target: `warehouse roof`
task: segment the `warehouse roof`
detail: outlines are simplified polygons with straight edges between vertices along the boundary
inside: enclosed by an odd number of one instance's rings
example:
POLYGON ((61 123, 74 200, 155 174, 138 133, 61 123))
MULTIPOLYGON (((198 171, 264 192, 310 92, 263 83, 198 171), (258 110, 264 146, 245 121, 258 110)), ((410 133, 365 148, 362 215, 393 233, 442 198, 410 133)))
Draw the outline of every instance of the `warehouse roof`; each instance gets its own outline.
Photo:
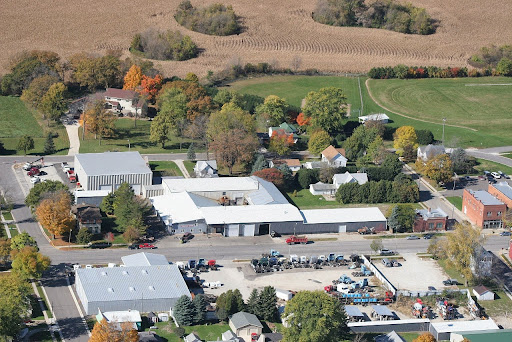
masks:
POLYGON ((486 191, 482 190, 475 191, 471 190, 466 190, 479 201, 483 204, 486 205, 500 205, 505 204, 499 200, 495 197, 486 191))
POLYGON ((103 312, 99 311, 98 315, 96 316, 98 320, 98 318, 103 317, 109 322, 123 323, 124 322, 140 322, 142 321, 139 310, 127 310, 125 311, 115 311, 103 312))
POLYGON ((325 209, 301 210, 304 219, 304 223, 307 224, 332 223, 347 222, 365 222, 386 221, 385 217, 377 207, 372 207, 368 208, 347 208, 325 209))
POLYGON ((254 176, 250 178, 257 180, 259 184, 259 188, 256 190, 251 192, 247 195, 247 199, 250 204, 255 205, 280 204, 289 204, 288 200, 284 196, 277 188, 274 184, 261 178, 254 176))
POLYGON ((74 193, 76 198, 80 198, 97 197, 104 197, 108 195, 111 191, 109 190, 87 190, 89 191, 83 190, 76 190, 74 193))
POLYGON ((438 333, 445 332, 455 332, 476 331, 496 329, 499 329, 495 322, 490 318, 486 320, 460 321, 439 322, 431 323, 431 325, 438 333))
POLYGON ((144 252, 128 255, 121 258, 125 266, 143 266, 164 265, 170 264, 164 255, 144 252))
POLYGON ((417 209, 415 210, 417 214, 421 215, 421 216, 425 221, 429 218, 443 218, 448 216, 443 210, 439 208, 434 209, 428 208, 430 209, 417 209))
POLYGON ((500 182, 496 184, 491 184, 490 186, 494 187, 496 189, 508 198, 511 199, 512 199, 512 187, 506 182, 500 182))
MULTIPOLYGON (((466 338, 472 342, 486 342, 490 341, 495 342, 508 342, 512 341, 512 329, 501 329, 497 330, 476 331, 460 332, 460 335, 466 338)), ((455 332, 453 333, 459 334, 459 332, 455 332)))
POLYGON ((204 217, 201 211, 192 199, 187 192, 177 192, 159 196, 151 197, 150 200, 161 219, 167 224, 186 222, 203 219, 204 217))
POLYGON ((218 178, 198 178, 176 179, 162 179, 162 183, 168 188, 170 192, 181 192, 185 191, 192 192, 205 192, 228 191, 246 191, 258 189, 258 181, 252 177, 222 177, 218 178))
POLYGON ((135 152, 115 152, 93 153, 79 154, 75 155, 76 161, 77 159, 88 177, 89 176, 120 174, 143 174, 152 173, 151 169, 147 166, 145 161, 142 157, 139 152, 133 151, 135 152))
POLYGON ((147 299, 179 298, 183 295, 191 296, 180 271, 176 265, 157 265, 155 266, 136 266, 105 268, 81 268, 76 270, 76 278, 81 284, 88 302, 97 302, 120 301, 147 299))
POLYGON ((299 210, 294 206, 290 204, 271 204, 267 205, 261 205, 231 206, 209 207, 200 208, 203 214, 205 219, 208 224, 250 223, 265 222, 279 222, 302 221, 302 217, 299 210))
POLYGON ((353 305, 345 305, 344 307, 346 314, 352 317, 364 317, 364 316, 358 308, 357 306, 353 305))

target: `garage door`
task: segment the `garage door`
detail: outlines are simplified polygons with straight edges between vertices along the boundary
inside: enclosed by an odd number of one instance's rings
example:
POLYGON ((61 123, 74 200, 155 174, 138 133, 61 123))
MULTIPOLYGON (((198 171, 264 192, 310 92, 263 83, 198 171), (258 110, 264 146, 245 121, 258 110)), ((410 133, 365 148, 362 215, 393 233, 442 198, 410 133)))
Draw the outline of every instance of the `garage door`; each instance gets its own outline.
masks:
POLYGON ((255 234, 255 225, 253 224, 251 225, 243 225, 241 231, 242 229, 242 235, 245 236, 254 236, 255 234))
POLYGON ((239 236, 239 225, 228 225, 225 231, 226 232, 226 236, 229 237, 239 236))
POLYGON ((339 233, 346 233, 346 225, 339 225, 339 233))
POLYGON ((133 185, 131 186, 135 194, 136 195, 140 195, 141 191, 141 185, 133 185))

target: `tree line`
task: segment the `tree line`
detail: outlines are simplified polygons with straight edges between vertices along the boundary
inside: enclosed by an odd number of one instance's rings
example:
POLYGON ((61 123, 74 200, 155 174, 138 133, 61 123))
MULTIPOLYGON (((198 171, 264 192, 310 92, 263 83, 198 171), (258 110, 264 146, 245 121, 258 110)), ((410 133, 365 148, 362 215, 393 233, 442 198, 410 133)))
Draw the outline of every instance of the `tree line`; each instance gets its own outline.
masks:
POLYGON ((494 67, 487 67, 483 70, 471 69, 464 67, 451 67, 443 68, 435 66, 408 66, 400 64, 393 67, 389 66, 385 67, 372 67, 368 73, 368 77, 375 79, 391 79, 395 78, 402 79, 431 78, 456 78, 471 77, 494 76, 512 76, 512 60, 504 58, 494 67))
POLYGON ((512 76, 512 45, 507 45, 499 46, 491 45, 487 47, 482 47, 477 53, 471 56, 468 60, 469 64, 476 68, 484 69, 486 72, 491 74, 493 69, 494 69, 498 75, 512 76))
POLYGON ((312 16, 314 20, 320 23, 335 26, 356 26, 385 29, 407 34, 414 34, 427 35, 435 32, 435 22, 429 15, 424 8, 419 8, 409 4, 404 5, 391 0, 378 1, 372 2, 361 0, 318 0, 312 16))
POLYGON ((225 36, 239 33, 241 28, 238 22, 238 19, 231 5, 227 6, 219 3, 201 8, 197 8, 193 7, 189 0, 185 0, 180 3, 177 11, 174 17, 179 24, 193 31, 210 35, 225 36))

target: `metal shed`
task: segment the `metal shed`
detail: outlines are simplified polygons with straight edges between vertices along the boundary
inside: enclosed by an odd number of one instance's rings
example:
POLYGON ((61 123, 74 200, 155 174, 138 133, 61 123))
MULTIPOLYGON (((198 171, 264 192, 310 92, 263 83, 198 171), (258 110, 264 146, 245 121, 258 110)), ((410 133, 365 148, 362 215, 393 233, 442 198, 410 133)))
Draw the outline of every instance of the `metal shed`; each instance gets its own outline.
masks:
POLYGON ((344 308, 346 313, 349 317, 349 320, 354 322, 355 321, 357 322, 365 320, 364 319, 364 314, 360 311, 358 307, 354 305, 345 305, 344 308))
POLYGON ((380 320, 386 320, 395 319, 395 316, 391 310, 385 306, 381 305, 372 305, 372 309, 371 316, 380 320))

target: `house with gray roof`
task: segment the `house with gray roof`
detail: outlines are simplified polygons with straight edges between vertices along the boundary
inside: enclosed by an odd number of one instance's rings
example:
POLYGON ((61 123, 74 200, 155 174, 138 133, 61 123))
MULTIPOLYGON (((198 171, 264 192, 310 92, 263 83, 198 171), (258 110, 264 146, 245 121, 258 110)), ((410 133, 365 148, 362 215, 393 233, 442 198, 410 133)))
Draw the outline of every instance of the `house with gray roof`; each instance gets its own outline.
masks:
POLYGON ((170 312, 178 298, 184 295, 191 296, 187 286, 177 265, 166 265, 138 266, 90 268, 80 268, 75 271, 75 285, 76 291, 87 315, 102 311, 114 311, 137 310, 141 312, 170 312))
POLYGON ((368 182, 368 177, 366 173, 349 173, 348 171, 342 174, 335 174, 333 177, 333 184, 327 184, 322 182, 318 182, 314 184, 310 184, 310 192, 314 195, 323 195, 334 196, 337 190, 341 185, 351 183, 357 183, 361 185, 368 182))
POLYGON ((245 312, 239 312, 229 317, 229 325, 231 329, 237 336, 241 338, 245 341, 252 341, 252 336, 259 336, 262 334, 263 326, 256 316, 252 314, 245 312))
POLYGON ((200 160, 202 161, 197 161, 194 167, 194 172, 196 177, 201 178, 207 178, 218 177, 218 169, 216 160, 200 160))
POLYGON ((191 333, 190 334, 184 337, 184 341, 187 342, 199 342, 203 341, 196 335, 197 334, 191 333))
POLYGON ((74 170, 77 177, 77 181, 80 185, 81 190, 90 191, 105 190, 114 191, 123 183, 129 183, 136 195, 141 195, 143 186, 151 185, 153 174, 147 163, 142 157, 139 152, 114 152, 94 153, 76 154, 74 158, 74 170))
POLYGON ((418 159, 422 159, 425 162, 430 159, 438 155, 447 153, 446 152, 445 147, 442 145, 434 145, 430 144, 426 146, 419 146, 417 150, 417 155, 418 159))

